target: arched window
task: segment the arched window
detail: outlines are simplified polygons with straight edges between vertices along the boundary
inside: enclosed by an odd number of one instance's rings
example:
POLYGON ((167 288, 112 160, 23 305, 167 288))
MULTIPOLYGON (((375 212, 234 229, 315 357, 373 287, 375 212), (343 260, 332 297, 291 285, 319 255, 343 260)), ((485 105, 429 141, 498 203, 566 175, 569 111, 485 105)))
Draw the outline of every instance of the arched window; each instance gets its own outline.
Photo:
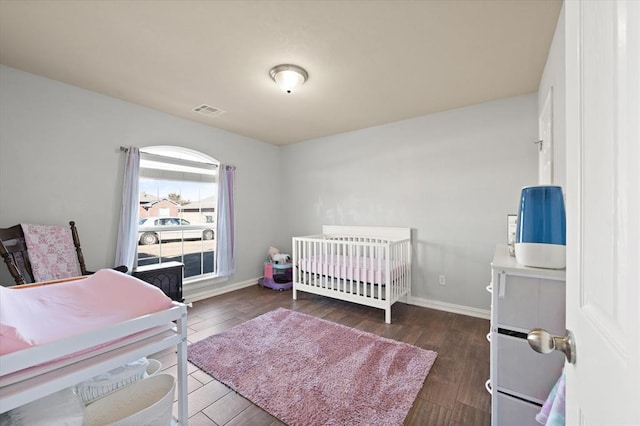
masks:
POLYGON ((205 154, 184 148, 172 146, 152 146, 140 149, 138 228, 138 247, 137 262, 138 266, 176 261, 183 262, 185 282, 214 274, 216 242, 215 234, 217 218, 218 178, 219 162, 205 154))

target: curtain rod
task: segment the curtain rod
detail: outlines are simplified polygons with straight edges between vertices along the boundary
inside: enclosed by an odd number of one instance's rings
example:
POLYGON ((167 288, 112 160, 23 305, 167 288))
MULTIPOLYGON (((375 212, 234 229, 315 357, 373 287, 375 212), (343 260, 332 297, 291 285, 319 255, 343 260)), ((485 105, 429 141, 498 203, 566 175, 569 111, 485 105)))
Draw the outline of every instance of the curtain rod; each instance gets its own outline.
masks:
MULTIPOLYGON (((127 153, 129 149, 129 148, 122 146, 120 146, 120 151, 123 152, 127 153)), ((236 166, 232 165, 224 165, 228 168, 231 168, 232 170, 236 170, 236 166)), ((215 165, 219 167, 221 165, 219 164, 215 165)), ((146 154, 149 155, 156 155, 154 154, 146 154)), ((204 164, 211 164, 209 163, 201 163, 204 164)), ((202 162, 197 162, 200 163, 202 162)))

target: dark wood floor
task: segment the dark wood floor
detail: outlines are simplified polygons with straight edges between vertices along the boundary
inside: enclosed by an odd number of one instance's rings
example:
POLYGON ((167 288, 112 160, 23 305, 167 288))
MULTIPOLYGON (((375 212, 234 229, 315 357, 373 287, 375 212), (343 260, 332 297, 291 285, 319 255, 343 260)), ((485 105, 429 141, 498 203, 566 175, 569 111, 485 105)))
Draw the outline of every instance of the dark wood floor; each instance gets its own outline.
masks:
MULTIPOLYGON (((384 311, 299 292, 298 300, 292 301, 290 291, 278 292, 257 286, 251 287, 194 303, 188 314, 188 341, 192 343, 279 307, 287 308, 386 337, 438 352, 437 359, 405 420, 405 425, 490 425, 490 398, 483 385, 489 376, 489 344, 486 338, 490 321, 466 316, 398 303, 392 307, 392 324, 384 324, 384 311)), ((281 425, 282 423, 189 363, 188 399, 189 425, 281 425)), ((166 372, 175 374, 176 354, 168 350, 153 356, 161 361, 166 372)))

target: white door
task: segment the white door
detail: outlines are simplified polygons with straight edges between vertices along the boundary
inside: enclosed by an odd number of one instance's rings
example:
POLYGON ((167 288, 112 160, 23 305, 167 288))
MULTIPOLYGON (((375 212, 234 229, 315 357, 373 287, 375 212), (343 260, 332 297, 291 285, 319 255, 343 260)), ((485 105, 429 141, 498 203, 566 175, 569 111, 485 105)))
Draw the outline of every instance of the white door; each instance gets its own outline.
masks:
POLYGON ((553 87, 550 87, 548 92, 539 117, 539 139, 538 143, 539 149, 539 185, 549 185, 553 183, 553 99, 553 87))
POLYGON ((640 273, 639 227, 640 217, 640 88, 640 0, 568 1, 564 4, 566 15, 567 187, 567 327, 575 336, 577 359, 575 365, 567 364, 567 424, 594 425, 640 425, 640 273))

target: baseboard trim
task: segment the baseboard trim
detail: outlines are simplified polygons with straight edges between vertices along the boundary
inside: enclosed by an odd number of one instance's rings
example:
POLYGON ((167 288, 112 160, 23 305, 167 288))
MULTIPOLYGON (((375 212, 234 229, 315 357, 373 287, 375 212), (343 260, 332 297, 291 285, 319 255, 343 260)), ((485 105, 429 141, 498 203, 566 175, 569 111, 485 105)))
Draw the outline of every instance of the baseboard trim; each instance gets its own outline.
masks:
MULTIPOLYGON (((489 320, 491 316, 490 310, 486 310, 467 306, 421 298, 408 295, 406 299, 401 297, 400 301, 412 305, 470 316, 489 320)), ((184 293, 185 303, 190 303, 231 292, 258 284, 259 277, 244 281, 203 291, 196 291, 192 294, 184 293)))
POLYGON ((406 303, 412 305, 434 309, 474 317, 490 320, 491 316, 490 310, 487 310, 444 302, 409 296, 408 295, 406 303))
POLYGON ((184 294, 185 302, 190 303, 227 293, 244 288, 249 287, 258 283, 259 278, 253 278, 248 280, 232 284, 203 291, 194 292, 194 294, 184 294))

